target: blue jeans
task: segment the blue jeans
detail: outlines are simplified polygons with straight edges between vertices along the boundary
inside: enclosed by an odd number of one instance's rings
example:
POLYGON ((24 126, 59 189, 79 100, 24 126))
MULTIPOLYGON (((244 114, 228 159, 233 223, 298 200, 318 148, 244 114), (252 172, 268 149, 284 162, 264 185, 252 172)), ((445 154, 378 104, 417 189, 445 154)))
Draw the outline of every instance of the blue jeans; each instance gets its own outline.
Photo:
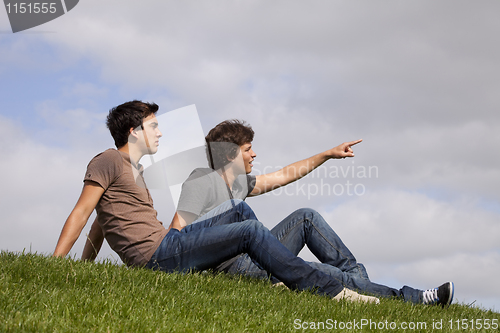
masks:
POLYGON ((270 231, 258 221, 248 205, 241 201, 235 207, 223 213, 192 224, 179 231, 175 229, 170 230, 161 243, 146 266, 148 268, 171 272, 177 271, 186 272, 194 270, 200 271, 216 267, 225 261, 243 253, 247 254, 268 272, 277 278, 290 288, 300 290, 314 290, 319 294, 335 296, 343 289, 342 281, 338 280, 333 276, 324 273, 312 267, 291 252, 272 235, 270 231))
MULTIPOLYGON (((321 263, 307 262, 310 266, 331 276, 348 288, 381 297, 402 297, 407 301, 418 303, 422 302, 422 291, 406 286, 399 290, 371 282, 363 265, 357 262, 356 258, 344 244, 340 238, 318 212, 311 209, 299 209, 288 216, 271 230, 272 234, 289 250, 296 256, 305 244, 321 263)), ((247 254, 237 259, 226 271, 236 274, 240 274, 260 278, 268 278, 268 273, 257 266, 247 254)))

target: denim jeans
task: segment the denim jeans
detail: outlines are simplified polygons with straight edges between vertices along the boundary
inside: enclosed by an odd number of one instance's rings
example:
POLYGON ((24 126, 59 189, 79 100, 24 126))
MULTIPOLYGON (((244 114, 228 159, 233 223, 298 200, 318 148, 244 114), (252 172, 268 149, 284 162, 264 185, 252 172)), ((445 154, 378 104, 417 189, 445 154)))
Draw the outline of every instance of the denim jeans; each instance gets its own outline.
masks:
POLYGON ((194 270, 199 271, 216 267, 223 262, 240 254, 245 253, 265 270, 277 278, 290 288, 300 290, 313 290, 320 294, 334 296, 338 294, 343 288, 342 281, 333 276, 324 273, 314 268, 288 250, 275 236, 256 219, 254 214, 245 202, 239 202, 233 208, 222 213, 194 223, 179 231, 175 229, 170 230, 161 243, 146 266, 148 268, 161 270, 167 272, 186 272, 194 270))
MULTIPOLYGON (((331 276, 348 288, 380 297, 402 297, 407 301, 418 303, 422 302, 422 291, 406 286, 399 290, 371 282, 363 265, 357 262, 355 257, 320 214, 312 209, 299 209, 288 216, 271 230, 272 234, 287 248, 296 256, 305 244, 321 263, 307 262, 310 266, 331 276)), ((231 273, 245 275, 260 278, 268 278, 268 273, 257 266, 247 254, 239 258, 226 270, 231 273)))

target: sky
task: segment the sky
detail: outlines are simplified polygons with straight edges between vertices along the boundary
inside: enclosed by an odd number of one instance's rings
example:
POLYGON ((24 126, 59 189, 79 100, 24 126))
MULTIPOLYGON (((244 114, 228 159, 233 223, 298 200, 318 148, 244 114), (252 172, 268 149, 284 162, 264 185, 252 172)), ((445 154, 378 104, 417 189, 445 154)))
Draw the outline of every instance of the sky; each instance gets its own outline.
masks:
MULTIPOLYGON (((500 311, 500 289, 497 282, 500 271, 500 154, 500 43, 499 1, 394 1, 174 1, 84 0, 68 13, 52 21, 23 32, 13 34, 5 10, 0 9, 0 125, 2 129, 0 212, 0 250, 28 251, 49 255, 53 252, 63 224, 79 197, 87 164, 96 154, 115 145, 104 123, 109 108, 133 99, 158 103, 162 113, 194 105, 203 133, 225 119, 243 119, 254 128, 254 175, 270 172, 348 141, 364 139, 354 147, 355 158, 329 161, 305 178, 280 190, 246 200, 269 229, 295 210, 306 206, 320 212, 368 271, 371 280, 399 288, 406 284, 424 290, 452 280, 456 286, 455 302, 500 311)), ((168 225, 176 208, 167 187, 151 190, 160 221, 168 225)), ((93 216, 70 254, 79 259, 93 216)), ((105 246, 98 257, 119 262, 118 256, 105 246)), ((315 260, 309 251, 300 253, 306 260, 315 260)), ((160 149, 169 143, 160 140, 160 149)))

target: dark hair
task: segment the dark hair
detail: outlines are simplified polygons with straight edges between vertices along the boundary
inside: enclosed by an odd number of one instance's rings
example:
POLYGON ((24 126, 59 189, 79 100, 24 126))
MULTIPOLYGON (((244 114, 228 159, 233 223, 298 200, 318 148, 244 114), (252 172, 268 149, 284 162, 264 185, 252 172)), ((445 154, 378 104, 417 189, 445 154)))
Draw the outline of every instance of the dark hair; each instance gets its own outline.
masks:
POLYGON ((106 124, 115 142, 116 148, 121 148, 127 143, 131 128, 135 129, 140 126, 143 128, 143 120, 152 114, 155 114, 159 108, 157 104, 153 103, 147 103, 136 100, 127 102, 111 109, 108 114, 106 124))
POLYGON ((253 142, 254 132, 250 125, 246 124, 244 121, 234 120, 227 120, 222 122, 209 131, 208 135, 205 137, 207 157, 210 167, 214 169, 219 169, 234 159, 238 154, 238 149, 242 144, 253 142))

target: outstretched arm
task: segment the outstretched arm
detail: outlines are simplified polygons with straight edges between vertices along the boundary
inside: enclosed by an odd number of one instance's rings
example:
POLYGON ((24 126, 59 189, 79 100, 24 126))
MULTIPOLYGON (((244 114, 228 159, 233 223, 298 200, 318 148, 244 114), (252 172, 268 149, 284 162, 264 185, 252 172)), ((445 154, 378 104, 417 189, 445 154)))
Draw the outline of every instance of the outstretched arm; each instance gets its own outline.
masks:
POLYGON ((361 142, 363 140, 355 140, 357 141, 347 142, 331 149, 318 154, 306 159, 291 164, 275 172, 256 176, 256 184, 250 195, 253 196, 259 195, 270 191, 295 181, 305 176, 328 160, 333 158, 337 159, 355 156, 351 147, 361 142))
POLYGON ((92 225, 88 236, 85 244, 81 259, 83 260, 94 261, 98 254, 100 250, 103 243, 104 237, 102 230, 100 226, 97 221, 97 216, 92 225))
POLYGON ((62 257, 67 255, 73 246, 87 222, 91 214, 98 202, 104 192, 104 189, 96 183, 88 181, 85 184, 79 199, 77 203, 66 221, 62 230, 55 250, 53 256, 60 256, 62 257))

